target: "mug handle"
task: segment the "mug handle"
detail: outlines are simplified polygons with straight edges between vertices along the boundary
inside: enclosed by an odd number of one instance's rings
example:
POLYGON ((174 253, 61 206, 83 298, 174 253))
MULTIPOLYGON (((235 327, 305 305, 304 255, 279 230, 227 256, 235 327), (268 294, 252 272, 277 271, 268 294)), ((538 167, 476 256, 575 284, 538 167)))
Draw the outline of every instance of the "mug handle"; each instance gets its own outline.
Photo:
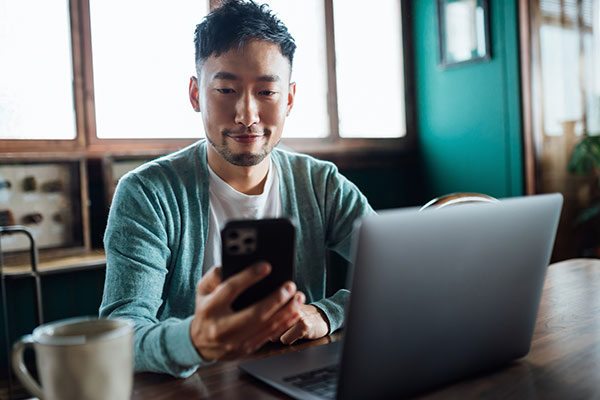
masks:
POLYGON ((14 344, 12 351, 12 366, 15 373, 26 389, 33 395, 41 399, 43 399, 42 387, 32 378, 23 361, 23 356, 24 350, 28 347, 33 348, 33 337, 30 335, 26 335, 14 344))

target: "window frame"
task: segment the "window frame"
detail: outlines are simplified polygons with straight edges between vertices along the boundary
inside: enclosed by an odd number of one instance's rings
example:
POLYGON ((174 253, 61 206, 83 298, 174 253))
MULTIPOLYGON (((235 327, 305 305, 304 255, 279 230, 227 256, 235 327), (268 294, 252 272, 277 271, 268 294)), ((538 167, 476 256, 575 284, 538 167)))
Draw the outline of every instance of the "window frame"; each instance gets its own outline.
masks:
POLYGON ((136 138, 114 139, 101 139, 97 137, 94 91, 93 60, 91 33, 91 22, 89 0, 70 0, 76 1, 81 3, 82 12, 80 17, 82 30, 80 34, 82 45, 82 58, 85 87, 85 123, 86 121, 85 131, 88 153, 96 154, 103 154, 106 152, 146 152, 151 150, 169 152, 184 147, 197 141, 199 139, 144 139, 136 138))
POLYGON ((339 125, 336 61, 333 0, 323 0, 325 11, 325 29, 326 33, 328 96, 327 100, 329 117, 329 136, 322 138, 286 138, 284 133, 281 143, 295 150, 324 158, 337 158, 341 155, 346 154, 350 157, 354 157, 360 154, 388 154, 408 151, 416 148, 416 121, 414 75, 414 70, 412 64, 405 61, 413 58, 412 35, 412 19, 408 18, 412 10, 409 0, 398 0, 400 7, 400 11, 403 65, 404 92, 405 136, 397 138, 344 138, 340 136, 339 125))
MULTIPOLYGON (((115 154, 126 154, 165 153, 179 149, 195 142, 198 138, 184 139, 141 139, 137 138, 115 139, 101 139, 96 136, 96 119, 94 101, 94 83, 89 0, 68 0, 70 13, 73 79, 73 96, 76 125, 76 138, 71 140, 50 140, 28 139, 22 140, 0 139, 2 149, 1 153, 26 152, 44 152, 49 153, 69 151, 83 151, 91 157, 99 157, 108 152, 115 154)), ((333 0, 324 0, 327 61, 329 134, 326 138, 286 138, 284 133, 281 143, 294 150, 325 158, 333 159, 357 157, 364 158, 369 155, 391 155, 416 149, 416 121, 414 77, 414 66, 406 60, 413 60, 411 6, 409 0, 397 0, 400 4, 400 9, 404 79, 404 88, 405 136, 398 138, 342 138, 339 134, 339 127, 333 6, 333 0)), ((220 0, 208 0, 210 11, 220 4, 220 0)))
POLYGON ((2 153, 23 152, 49 152, 47 153, 70 151, 80 151, 86 149, 83 104, 83 82, 82 67, 81 40, 79 32, 81 27, 80 20, 81 11, 80 4, 80 0, 71 0, 68 2, 71 36, 72 74, 73 100, 75 123, 75 131, 76 137, 73 139, 0 139, 2 153))
MULTIPOLYGON (((533 99, 529 100, 532 104, 527 106, 532 108, 531 134, 535 143, 543 138, 556 137, 556 135, 549 134, 546 125, 546 120, 544 88, 543 67, 541 59, 541 37, 540 32, 543 26, 554 27, 575 32, 579 32, 581 36, 593 34, 593 26, 587 25, 583 17, 583 9, 578 8, 583 5, 578 5, 577 16, 573 19, 569 18, 566 12, 565 3, 561 1, 559 12, 554 14, 545 13, 539 8, 532 13, 528 11, 528 16, 532 19, 527 26, 531 33, 533 39, 536 43, 536 49, 528 61, 530 65, 534 66, 529 73, 537 88, 535 95, 537 104, 534 112, 533 99), (535 126, 536 122, 539 126, 535 126), (539 134, 540 138, 536 138, 539 134)), ((587 132, 587 111, 585 108, 585 100, 582 100, 582 116, 576 121, 583 125, 583 130, 587 132)), ((583 39, 580 37, 579 57, 584 57, 583 43, 583 39)), ((585 99, 585 88, 580 85, 582 99, 585 99)), ((535 151, 541 151, 542 146, 538 145, 539 149, 535 151)), ((559 136, 564 136, 561 132, 559 136)), ((539 7, 540 3, 535 6, 539 7)))

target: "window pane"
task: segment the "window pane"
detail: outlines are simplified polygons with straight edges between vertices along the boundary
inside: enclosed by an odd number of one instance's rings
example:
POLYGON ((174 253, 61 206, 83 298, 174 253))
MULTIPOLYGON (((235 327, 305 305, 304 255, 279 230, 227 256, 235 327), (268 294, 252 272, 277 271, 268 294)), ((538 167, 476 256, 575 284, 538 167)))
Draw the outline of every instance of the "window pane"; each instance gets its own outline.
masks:
MULTIPOLYGON (((597 89, 600 82, 600 66, 595 59, 592 34, 584 33, 582 37, 584 48, 584 53, 583 60, 585 64, 584 69, 584 75, 585 82, 590 82, 589 86, 585 85, 584 89, 585 95, 587 133, 596 134, 600 134, 600 91, 597 89)), ((593 32, 597 35, 599 33, 593 32)))
POLYGON ((340 122, 340 137, 388 138, 400 137, 405 135, 404 95, 400 4, 399 0, 379 0, 376 8, 362 1, 334 1, 334 16, 338 102, 338 110, 340 122))
POLYGON ((76 135, 75 118, 72 87, 72 63, 69 13, 67 1, 32 0, 28 1, 0 0, 0 139, 74 139, 76 135))
POLYGON ((543 104, 544 112, 544 129, 546 135, 559 136, 563 134, 563 122, 581 120, 583 114, 582 101, 579 73, 579 32, 573 29, 565 29, 557 26, 543 25, 540 29, 541 65, 544 100, 543 104))
POLYGON ((326 137, 329 132, 329 123, 327 105, 327 80, 325 22, 323 0, 305 0, 301 1, 279 0, 265 0, 276 15, 280 18, 294 38, 297 46, 296 52, 294 56, 292 79, 297 85, 295 103, 290 115, 287 119, 284 131, 284 137, 326 137))
POLYGON ((589 95, 591 97, 588 101, 589 108, 588 115, 588 131, 594 133, 600 133, 600 73, 597 71, 600 71, 600 0, 595 0, 592 7, 593 13, 593 25, 591 43, 587 44, 590 48, 585 50, 586 58, 586 82, 593 82, 589 95))
POLYGON ((204 136, 201 115, 193 111, 188 98, 189 77, 195 74, 193 35, 196 24, 200 23, 208 9, 207 1, 191 0, 181 0, 167 3, 156 0, 90 0, 96 121, 97 136, 104 139, 113 138, 191 138, 204 136))

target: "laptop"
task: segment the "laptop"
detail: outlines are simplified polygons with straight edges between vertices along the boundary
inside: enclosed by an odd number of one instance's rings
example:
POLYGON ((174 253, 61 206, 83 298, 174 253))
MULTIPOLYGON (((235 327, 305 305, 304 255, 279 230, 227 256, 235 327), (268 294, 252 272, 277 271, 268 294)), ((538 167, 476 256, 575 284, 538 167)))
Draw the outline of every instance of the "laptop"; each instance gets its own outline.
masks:
POLYGON ((507 199, 494 203, 474 203, 432 210, 402 209, 385 211, 358 221, 354 234, 352 294, 347 313, 343 340, 298 351, 241 363, 242 370, 297 399, 350 398, 395 398, 412 396, 460 379, 497 368, 526 355, 530 347, 547 267, 549 263, 562 205, 560 193, 507 199))

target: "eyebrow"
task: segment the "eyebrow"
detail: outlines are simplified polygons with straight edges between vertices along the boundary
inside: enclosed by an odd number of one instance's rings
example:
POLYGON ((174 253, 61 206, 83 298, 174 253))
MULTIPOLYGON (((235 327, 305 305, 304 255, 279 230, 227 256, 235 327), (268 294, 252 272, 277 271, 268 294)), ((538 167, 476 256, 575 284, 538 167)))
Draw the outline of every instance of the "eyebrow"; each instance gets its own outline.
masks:
MULTIPOLYGON (((227 72, 218 72, 213 75, 212 79, 215 80, 217 79, 222 80, 239 80, 238 76, 234 74, 227 72)), ((258 77, 257 81, 266 82, 277 82, 281 81, 281 79, 278 75, 272 74, 268 74, 270 75, 265 75, 258 77)))
POLYGON ((213 80, 217 79, 224 80, 237 80, 238 78, 237 76, 231 73, 225 72, 218 72, 214 74, 212 78, 213 80))
POLYGON ((267 82, 278 82, 282 79, 277 75, 271 74, 273 75, 264 75, 258 78, 258 81, 267 82))

